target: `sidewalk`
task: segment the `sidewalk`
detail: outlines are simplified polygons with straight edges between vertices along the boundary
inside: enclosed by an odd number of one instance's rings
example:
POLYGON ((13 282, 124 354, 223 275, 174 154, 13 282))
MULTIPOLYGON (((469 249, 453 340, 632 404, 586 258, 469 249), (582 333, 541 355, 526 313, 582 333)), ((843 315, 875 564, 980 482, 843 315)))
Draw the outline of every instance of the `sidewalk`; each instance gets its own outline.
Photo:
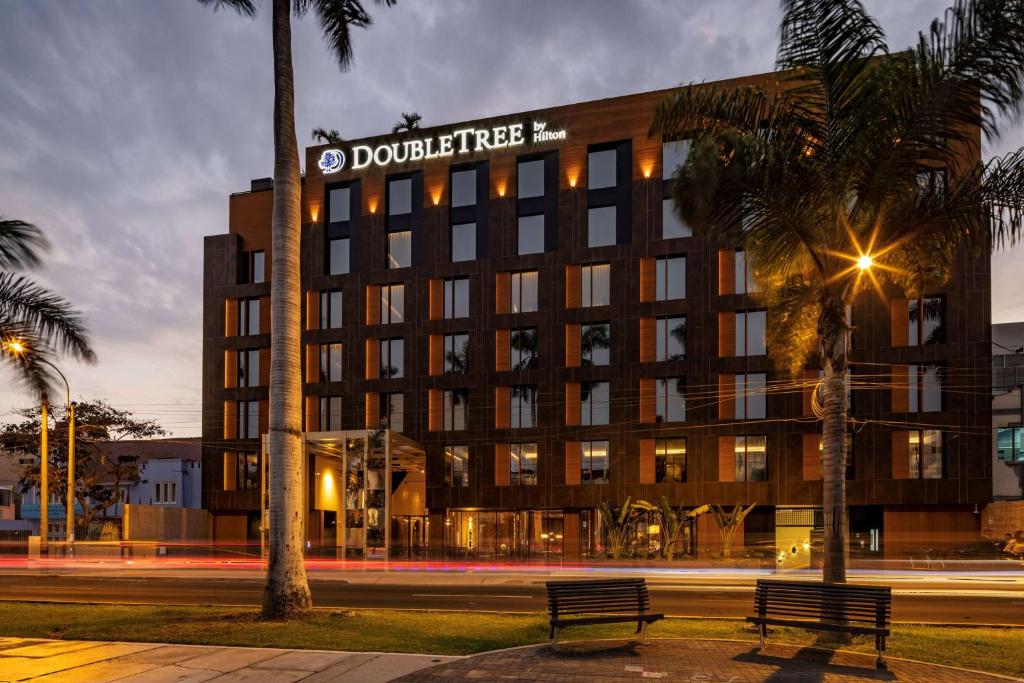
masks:
POLYGON ((461 658, 448 656, 225 647, 8 638, 0 638, 0 683, 19 681, 74 683, 104 683, 114 681, 125 683, 195 683, 206 681, 233 683, 271 681, 285 683, 299 681, 306 683, 384 683, 427 667, 448 663, 461 658))

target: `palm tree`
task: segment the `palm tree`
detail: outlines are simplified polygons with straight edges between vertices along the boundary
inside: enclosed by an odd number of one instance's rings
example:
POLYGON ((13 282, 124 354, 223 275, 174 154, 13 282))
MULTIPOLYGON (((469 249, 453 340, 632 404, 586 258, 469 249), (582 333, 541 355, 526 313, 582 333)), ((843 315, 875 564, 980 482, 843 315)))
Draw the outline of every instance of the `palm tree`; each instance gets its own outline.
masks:
POLYGON ((330 144, 340 144, 345 141, 341 136, 338 130, 334 129, 327 130, 326 128, 319 127, 312 129, 311 134, 312 140, 315 142, 330 144))
POLYGON ((419 128, 419 124, 422 119, 421 115, 415 112, 410 113, 402 112, 400 120, 393 125, 392 132, 394 134, 401 132, 409 132, 419 128))
POLYGON ((94 362, 95 358, 83 318, 63 298, 36 284, 16 271, 38 266, 48 244, 37 227, 27 222, 0 217, 0 346, 0 357, 34 393, 45 394, 54 381, 52 364, 57 353, 64 353, 86 362, 94 362))
POLYGON ((861 291, 872 288, 914 296, 947 280, 958 254, 983 258, 990 248, 1020 235, 1024 195, 1024 150, 982 164, 979 128, 989 139, 998 135, 1000 117, 1021 115, 1024 71, 1024 10, 1017 0, 959 1, 920 35, 914 48, 892 54, 876 21, 855 0, 784 0, 776 78, 770 86, 694 86, 665 98, 657 108, 650 132, 664 140, 691 140, 686 160, 675 172, 673 194, 677 214, 716 245, 744 247, 768 311, 768 349, 780 369, 793 373, 813 362, 825 372, 818 391, 823 399, 823 504, 825 520, 824 580, 846 581, 847 541, 845 478, 848 373, 851 325, 846 312, 861 291), (947 174, 949 182, 923 182, 947 174))
MULTIPOLYGON (((300 274, 301 183, 294 114, 294 79, 291 50, 291 14, 302 17, 312 10, 320 23, 325 41, 343 71, 353 62, 350 27, 366 28, 373 22, 359 0, 271 0, 274 77, 274 189, 272 223, 271 350, 268 451, 269 462, 270 528, 268 567, 262 614, 269 618, 285 618, 308 612, 312 603, 303 561, 303 529, 301 438, 302 428, 300 274)), ((253 17, 257 13, 255 0, 198 0, 202 5, 233 9, 242 16, 253 17)), ((376 0, 380 5, 391 6, 395 0, 376 0)))

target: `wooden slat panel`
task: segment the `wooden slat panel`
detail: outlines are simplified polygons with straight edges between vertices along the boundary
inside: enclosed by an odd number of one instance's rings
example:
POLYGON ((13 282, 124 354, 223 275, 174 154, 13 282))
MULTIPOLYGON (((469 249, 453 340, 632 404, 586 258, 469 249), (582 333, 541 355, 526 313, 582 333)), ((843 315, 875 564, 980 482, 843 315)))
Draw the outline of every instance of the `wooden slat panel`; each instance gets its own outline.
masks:
POLYGON ((718 375, 718 417, 723 420, 735 418, 735 396, 736 392, 735 383, 735 374, 723 373, 718 375))
POLYGON ((366 299, 365 303, 366 321, 366 325, 373 325, 380 324, 381 300, 380 302, 381 290, 380 285, 367 285, 365 289, 365 295, 366 299))
POLYGON ((908 346, 909 342, 909 310, 908 300, 901 298, 891 299, 891 346, 896 347, 908 346))
POLYGON ((319 329, 320 321, 320 291, 306 291, 306 330, 312 330, 319 329))
POLYGON ((501 372, 510 370, 510 361, 511 357, 510 346, 510 330, 506 329, 495 330, 495 371, 501 372))
POLYGON ((443 280, 438 278, 433 278, 429 280, 429 320, 439 320, 443 318, 444 306, 444 293, 443 280))
POLYGON ((238 351, 233 349, 224 351, 224 388, 235 388, 238 384, 238 367, 237 363, 238 355, 238 351))
POLYGON ((271 316, 270 297, 259 297, 259 334, 269 334, 271 329, 271 316))
POLYGON ((580 424, 581 418, 581 385, 578 383, 566 383, 565 388, 565 424, 571 426, 580 424))
POLYGON ((736 464, 735 447, 735 436, 718 436, 718 481, 723 482, 730 482, 735 481, 736 464))
POLYGON ((729 295, 735 293, 735 251, 731 249, 723 249, 718 251, 718 295, 729 295))
POLYGON ((380 423, 380 395, 375 392, 367 392, 365 395, 365 407, 364 426, 368 429, 376 429, 380 423))
POLYGON ((320 430, 319 396, 307 396, 305 399, 305 430, 311 432, 315 432, 320 430))
POLYGON ((225 299, 224 332, 224 336, 227 337, 237 336, 238 332, 238 299, 225 299))
POLYGON ((735 312, 718 312, 718 357, 732 357, 736 355, 736 336, 735 332, 736 316, 735 312))
POLYGON ((657 355, 657 339, 656 335, 657 323, 656 318, 641 318, 639 322, 640 341, 639 346, 640 362, 655 362, 657 355))
POLYGON ((656 266, 654 257, 646 257, 640 259, 640 298, 641 302, 645 302, 654 301, 656 297, 656 266))
POLYGON ((269 432, 269 406, 267 400, 260 400, 258 402, 259 418, 258 416, 259 434, 264 435, 269 432))
POLYGON ((428 392, 428 431, 441 431, 443 428, 443 394, 441 389, 430 389, 428 392))
POLYGON ((909 439, 910 435, 908 431, 893 431, 891 437, 892 473, 893 480, 910 479, 909 450, 909 439))
POLYGON ((495 412, 494 419, 495 428, 510 428, 510 419, 511 409, 510 404, 511 398, 510 387, 506 386, 497 386, 495 389, 495 412))
POLYGON ((655 439, 639 439, 639 482, 643 484, 651 484, 655 483, 655 439))
POLYGON ((581 367, 581 325, 575 324, 567 324, 565 327, 565 367, 581 367))
POLYGON ((656 420, 656 380, 652 378, 641 378, 639 381, 639 422, 647 424, 653 424, 656 420))
POLYGON ((237 489, 237 478, 238 454, 233 452, 224 452, 222 460, 223 490, 228 491, 232 491, 237 489))
POLYGON ((305 351, 306 368, 305 379, 307 383, 319 382, 320 362, 320 350, 318 344, 306 344, 305 351))
POLYGON ((259 348, 258 357, 259 366, 258 371, 258 382, 259 386, 269 386, 270 380, 270 374, 271 364, 269 347, 259 348))
POLYGON ((495 462, 494 461, 495 483, 496 486, 509 486, 510 482, 510 450, 508 444, 495 444, 494 448, 495 462))
POLYGON ((441 335, 430 335, 429 340, 429 350, 428 369, 429 375, 434 376, 442 375, 444 370, 444 337, 441 335))
POLYGON ((581 304, 581 266, 576 264, 571 264, 565 266, 565 308, 570 309, 579 308, 581 304))
POLYGON ((564 472, 566 485, 579 485, 581 482, 581 472, 582 452, 581 443, 577 441, 567 441, 565 444, 565 465, 564 472))
POLYGON ((803 480, 808 481, 820 480, 820 452, 821 435, 813 433, 811 434, 803 434, 802 463, 803 480))
POLYGON ((365 363, 364 376, 367 380, 380 378, 380 340, 376 339, 366 339, 364 344, 365 352, 365 363))
POLYGON ((511 308, 511 273, 508 272, 496 273, 495 280, 495 314, 505 314, 510 312, 511 308))
POLYGON ((896 413, 905 413, 909 411, 909 366, 905 365, 893 365, 891 368, 891 401, 892 403, 891 412, 896 413))
POLYGON ((233 439, 238 438, 237 431, 237 403, 234 401, 225 401, 223 407, 223 435, 225 439, 233 439))

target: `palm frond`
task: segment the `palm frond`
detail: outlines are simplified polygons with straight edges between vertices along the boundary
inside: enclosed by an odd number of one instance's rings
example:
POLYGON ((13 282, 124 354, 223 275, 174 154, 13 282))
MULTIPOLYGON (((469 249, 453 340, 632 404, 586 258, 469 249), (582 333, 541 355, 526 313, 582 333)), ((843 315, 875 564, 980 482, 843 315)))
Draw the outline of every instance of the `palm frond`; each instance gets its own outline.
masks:
POLYGON ((367 28, 372 24, 372 18, 364 8, 361 0, 294 0, 294 13, 300 18, 310 11, 314 13, 320 25, 323 37, 330 51, 334 55, 341 70, 346 71, 350 68, 353 60, 353 54, 350 27, 367 28))
POLYGON ((0 216, 0 270, 12 270, 35 267, 41 263, 41 252, 48 248, 48 244, 38 227, 24 221, 12 219, 4 219, 0 216))
POLYGON ((327 129, 320 127, 312 128, 311 135, 312 141, 330 144, 339 144, 345 141, 344 140, 337 129, 333 129, 327 130, 327 129))
POLYGON ((9 273, 0 273, 0 338, 7 339, 25 337, 30 340, 41 340, 44 346, 73 356, 87 362, 95 361, 95 354, 91 347, 87 330, 83 319, 66 300, 23 277, 9 273))
POLYGON ((212 6, 215 12, 221 9, 227 9, 235 11, 239 14, 250 18, 255 16, 257 12, 255 3, 251 0, 198 0, 203 6, 212 6))

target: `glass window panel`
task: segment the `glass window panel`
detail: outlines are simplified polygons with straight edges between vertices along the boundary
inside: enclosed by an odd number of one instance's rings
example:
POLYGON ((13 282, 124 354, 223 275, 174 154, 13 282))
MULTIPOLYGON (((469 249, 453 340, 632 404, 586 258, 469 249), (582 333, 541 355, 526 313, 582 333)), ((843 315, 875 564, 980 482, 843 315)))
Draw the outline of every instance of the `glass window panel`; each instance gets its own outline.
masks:
POLYGON ((320 398, 320 427, 321 431, 334 431, 342 429, 342 401, 341 397, 335 396, 320 398))
POLYGON ((519 444, 518 452, 520 459, 520 483, 524 485, 535 485, 537 482, 537 467, 538 449, 536 443, 519 444))
POLYGON ((469 372, 468 361, 468 356, 469 336, 467 332, 462 334, 446 335, 444 339, 444 372, 450 374, 460 374, 469 372))
POLYGON ((764 419, 766 416, 766 375, 763 373, 753 373, 747 375, 746 387, 747 393, 747 402, 746 419, 764 419))
POLYGON ((451 207, 472 206, 477 203, 476 181, 476 168, 451 173, 451 207))
POLYGON ((544 253, 544 214, 540 214, 529 216, 520 216, 518 219, 518 254, 521 255, 539 253, 544 253))
POLYGON ((350 272, 350 242, 349 238, 336 238, 329 241, 329 256, 328 254, 329 266, 328 273, 332 275, 342 274, 346 274, 350 272))
POLYGON ((661 301, 685 298, 685 255, 672 257, 660 258, 656 261, 656 300, 661 301))
POLYGON ((330 222, 341 222, 350 220, 350 187, 331 189, 329 195, 329 218, 330 222))
POLYGON ((588 247, 595 247, 606 246, 615 244, 616 230, 616 218, 617 206, 609 206, 592 208, 588 209, 588 247))
POLYGON ((684 163, 689 152, 690 144, 690 140, 683 140, 681 141, 674 141, 664 142, 662 148, 663 160, 663 179, 667 180, 672 178, 678 166, 684 163))
POLYGON ((465 487, 469 485, 469 471, 468 464, 469 450, 468 446, 449 446, 445 447, 446 481, 447 486, 461 487, 465 487))
POLYGON ((381 323, 383 324, 404 322, 404 284, 396 284, 394 285, 383 285, 381 288, 381 323))
POLYGON ((320 369, 321 381, 329 381, 333 382, 342 381, 343 359, 343 347, 341 343, 321 344, 321 356, 320 369))
POLYGON ((380 374, 383 379, 404 377, 404 340, 400 338, 393 339, 384 339, 380 340, 380 361, 381 365, 380 374))
POLYGON ((537 363, 538 337, 536 328, 525 328, 512 331, 510 335, 510 369, 519 371, 535 368, 537 363))
POLYGON ((536 425, 536 388, 531 386, 512 386, 511 391, 511 416, 510 423, 513 428, 530 428, 536 425))
POLYGON ((540 197, 544 196, 544 159, 519 162, 518 167, 518 181, 517 186, 518 198, 523 198, 540 197))
POLYGON ((538 310, 538 271, 524 271, 523 272, 513 273, 511 277, 511 308, 513 313, 532 312, 538 310))
POLYGON ((396 215, 402 215, 411 213, 412 207, 412 199, 411 195, 412 187, 412 178, 405 178, 403 179, 393 180, 389 181, 388 188, 388 214, 393 216, 396 215))
POLYGON ((610 263, 583 266, 581 270, 582 287, 581 298, 582 307, 590 307, 610 305, 610 263))
POLYGON ((664 378, 657 380, 656 389, 656 421, 675 422, 685 421, 685 382, 682 377, 664 378))
POLYGON ((249 401, 247 404, 247 421, 246 438, 259 438, 259 401, 249 401))
POLYGON ((388 267, 393 269, 398 268, 411 267, 411 245, 412 231, 388 232, 388 267))
POLYGON ((922 343, 927 344, 939 343, 943 341, 943 299, 940 297, 930 297, 922 299, 921 304, 923 311, 921 327, 921 335, 922 343))
POLYGON ((588 189, 597 189, 615 187, 617 183, 616 166, 617 153, 615 149, 599 151, 593 151, 588 154, 588 189))
POLYGON ((468 317, 469 313, 469 278, 455 278, 445 280, 445 306, 444 317, 447 319, 468 317))
POLYGON ((594 323, 581 325, 581 360, 583 365, 603 366, 610 364, 610 323, 594 323))
POLYGON ((342 326, 343 314, 343 293, 339 290, 333 290, 329 292, 329 322, 328 327, 333 328, 338 328, 342 326))
POLYGON ((451 228, 451 252, 452 262, 457 262, 470 261, 476 259, 476 223, 467 223, 453 224, 451 228))
POLYGON ((390 429, 400 432, 404 431, 404 395, 400 393, 390 393, 382 395, 382 409, 385 409, 390 429))
POLYGON ((261 283, 265 281, 265 251, 252 251, 251 266, 251 279, 253 283, 261 283))
POLYGON ((663 199, 662 206, 662 238, 666 239, 684 237, 688 237, 692 235, 691 229, 678 216, 674 208, 674 200, 670 199, 663 199))
POLYGON ((608 483, 610 474, 609 459, 609 441, 586 441, 581 444, 582 455, 581 466, 581 482, 585 484, 599 484, 608 483))
POLYGON ((751 481, 767 481, 767 467, 766 436, 746 436, 747 463, 748 479, 751 481))
POLYGON ((922 430, 921 435, 920 460, 921 478, 928 479, 938 479, 943 477, 942 431, 937 430, 922 430))
POLYGON ((766 311, 751 311, 746 313, 746 355, 751 356, 766 355, 766 311))
POLYGON ((581 423, 585 425, 607 425, 609 421, 610 408, 609 404, 610 396, 610 382, 589 382, 582 385, 581 408, 581 423))

